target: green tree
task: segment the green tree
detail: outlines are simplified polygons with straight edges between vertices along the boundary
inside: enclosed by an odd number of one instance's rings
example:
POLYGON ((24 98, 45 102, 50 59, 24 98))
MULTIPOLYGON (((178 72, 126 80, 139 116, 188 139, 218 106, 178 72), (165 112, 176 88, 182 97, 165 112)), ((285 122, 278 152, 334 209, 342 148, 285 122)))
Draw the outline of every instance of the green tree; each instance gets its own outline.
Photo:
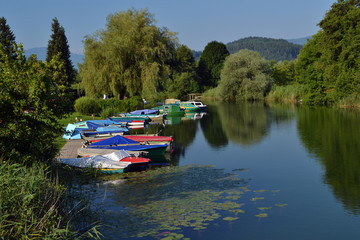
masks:
POLYGON ((119 99, 140 95, 147 97, 155 96, 159 92, 163 90, 165 81, 170 75, 170 63, 174 58, 175 46, 177 41, 174 33, 169 31, 165 28, 159 28, 154 25, 155 20, 148 10, 137 10, 133 9, 109 15, 107 19, 106 29, 86 37, 84 42, 85 48, 85 58, 84 62, 80 67, 80 74, 83 86, 87 95, 98 96, 102 94, 110 94, 119 99))
POLYGON ((176 63, 175 68, 177 72, 191 72, 195 71, 195 62, 192 51, 186 46, 185 45, 181 45, 181 46, 177 48, 176 53, 176 63))
POLYGON ((216 87, 220 79, 220 75, 222 67, 226 57, 229 55, 229 51, 227 49, 225 44, 215 41, 211 41, 213 42, 208 43, 199 59, 198 66, 198 74, 201 79, 201 87, 206 88, 212 87, 216 87))
POLYGON ((304 98, 307 102, 316 104, 320 103, 325 104, 339 101, 352 95, 358 96, 360 92, 360 25, 359 21, 360 17, 360 12, 359 1, 355 0, 341 0, 333 4, 331 10, 326 13, 325 17, 319 24, 321 29, 305 46, 300 52, 296 66, 297 82, 304 83, 309 85, 308 95, 304 98))
POLYGON ((5 159, 10 159, 13 161, 22 161, 30 163, 34 161, 49 161, 53 158, 57 150, 54 141, 62 129, 57 124, 57 118, 63 114, 62 107, 63 102, 59 98, 62 94, 58 86, 54 81, 54 77, 57 73, 52 69, 61 69, 61 62, 54 60, 44 63, 34 57, 26 61, 21 45, 19 49, 16 45, 14 50, 17 57, 15 60, 8 57, 5 47, 0 47, 0 133, 0 151, 5 159))
POLYGON ((274 84, 281 85, 286 85, 294 82, 295 78, 295 66, 296 60, 291 60, 293 61, 285 61, 277 62, 277 63, 273 61, 270 63, 271 71, 271 75, 274 81, 274 84))
POLYGON ((176 59, 174 63, 174 72, 172 78, 167 81, 167 87, 168 95, 174 98, 187 99, 187 94, 191 93, 195 93, 200 91, 198 83, 199 79, 196 73, 195 62, 192 52, 187 46, 182 45, 176 49, 176 59))
POLYGON ((65 34, 65 30, 63 26, 60 26, 58 19, 54 17, 52 25, 52 33, 51 38, 48 42, 46 62, 50 62, 55 56, 59 55, 59 59, 64 62, 65 71, 62 78, 66 81, 62 81, 61 84, 69 88, 73 82, 74 84, 75 78, 75 71, 70 58, 71 57, 68 43, 67 38, 65 34))
POLYGON ((0 45, 2 45, 5 49, 7 55, 13 58, 17 57, 16 56, 14 52, 14 48, 13 44, 15 44, 15 36, 11 30, 10 31, 10 27, 7 23, 5 18, 1 16, 0 21, 0 45))
POLYGON ((224 63, 224 66, 221 72, 221 79, 218 87, 219 93, 224 100, 228 101, 251 100, 259 100, 264 98, 269 89, 272 82, 272 79, 270 75, 269 63, 256 52, 248 50, 241 50, 237 53, 229 56, 224 63))

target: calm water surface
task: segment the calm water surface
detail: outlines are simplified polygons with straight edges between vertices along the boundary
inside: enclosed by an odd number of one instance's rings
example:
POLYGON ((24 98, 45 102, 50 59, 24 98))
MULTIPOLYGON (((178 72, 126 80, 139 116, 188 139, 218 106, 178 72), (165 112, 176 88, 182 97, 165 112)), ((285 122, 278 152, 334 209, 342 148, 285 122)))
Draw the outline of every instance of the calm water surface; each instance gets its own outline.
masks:
POLYGON ((151 170, 127 176, 124 180, 114 176, 83 184, 80 188, 86 192, 98 219, 102 222, 102 231, 105 239, 180 239, 354 239, 360 239, 360 116, 358 111, 334 109, 281 106, 270 106, 262 104, 235 105, 219 103, 210 104, 204 116, 189 116, 185 119, 168 119, 165 125, 152 125, 147 128, 148 133, 160 131, 162 135, 174 135, 177 148, 176 153, 166 158, 153 160, 162 163, 167 163, 171 166, 159 167, 153 166, 151 170))

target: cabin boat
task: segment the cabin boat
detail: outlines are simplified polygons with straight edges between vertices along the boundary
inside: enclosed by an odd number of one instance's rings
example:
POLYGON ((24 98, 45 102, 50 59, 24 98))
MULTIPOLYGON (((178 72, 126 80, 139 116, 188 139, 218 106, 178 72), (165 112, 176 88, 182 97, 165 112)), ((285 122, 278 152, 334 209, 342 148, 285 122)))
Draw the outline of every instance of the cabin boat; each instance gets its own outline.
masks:
POLYGON ((207 106, 202 103, 203 102, 197 101, 192 100, 192 101, 181 102, 180 104, 180 108, 182 109, 186 112, 197 112, 204 111, 207 106))

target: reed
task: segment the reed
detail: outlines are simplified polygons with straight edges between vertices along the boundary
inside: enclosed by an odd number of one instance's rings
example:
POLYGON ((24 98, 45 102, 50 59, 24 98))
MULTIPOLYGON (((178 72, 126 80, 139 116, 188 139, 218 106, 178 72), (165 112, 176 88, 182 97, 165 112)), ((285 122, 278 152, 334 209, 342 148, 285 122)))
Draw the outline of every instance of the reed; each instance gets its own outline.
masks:
POLYGON ((59 184, 57 179, 51 177, 49 169, 42 164, 35 164, 29 168, 17 163, 13 164, 0 158, 0 239, 79 239, 85 236, 95 238, 99 238, 100 235, 95 228, 82 234, 76 231, 70 230, 71 226, 67 219, 71 217, 63 210, 67 207, 62 206, 65 189, 59 184))
POLYGON ((281 86, 277 85, 273 85, 269 93, 266 98, 267 101, 282 102, 291 102, 293 103, 298 102, 302 102, 303 97, 306 93, 307 87, 306 85, 296 84, 291 84, 289 85, 281 86))

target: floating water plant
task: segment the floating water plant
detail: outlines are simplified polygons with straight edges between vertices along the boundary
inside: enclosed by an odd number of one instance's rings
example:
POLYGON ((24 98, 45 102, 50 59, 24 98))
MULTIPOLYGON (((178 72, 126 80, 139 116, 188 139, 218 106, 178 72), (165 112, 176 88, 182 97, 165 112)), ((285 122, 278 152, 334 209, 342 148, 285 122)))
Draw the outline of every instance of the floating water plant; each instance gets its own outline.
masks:
MULTIPOLYGON (((241 200, 241 196, 245 194, 249 195, 251 201, 263 200, 265 197, 252 197, 253 191, 249 190, 246 181, 241 178, 236 174, 230 174, 222 170, 207 166, 188 165, 190 166, 172 167, 165 167, 138 173, 129 173, 125 175, 127 179, 124 183, 116 185, 110 184, 105 186, 113 189, 111 199, 117 206, 121 206, 123 210, 107 212, 104 217, 109 224, 106 225, 117 229, 118 238, 137 237, 145 237, 149 236, 153 237, 160 238, 159 234, 168 232, 170 234, 162 234, 160 239, 182 239, 183 235, 181 233, 184 228, 191 228, 196 231, 201 230, 206 230, 210 223, 221 220, 226 221, 233 221, 238 219, 238 214, 246 212, 241 208, 245 205, 241 200)), ((255 216, 264 217, 263 213, 255 216)), ((266 192, 259 189, 256 193, 261 192, 266 192)))
POLYGON ((265 198, 263 197, 255 197, 251 198, 251 201, 263 200, 265 198))
POLYGON ((254 215, 259 218, 263 218, 268 217, 268 214, 266 213, 261 213, 257 215, 254 215))
POLYGON ((236 217, 226 217, 222 219, 225 221, 234 221, 240 218, 236 217))
POLYGON ((275 204, 275 206, 280 207, 284 207, 288 205, 289 204, 275 204))
POLYGON ((267 210, 269 210, 273 208, 271 207, 258 207, 258 209, 262 211, 267 210))

